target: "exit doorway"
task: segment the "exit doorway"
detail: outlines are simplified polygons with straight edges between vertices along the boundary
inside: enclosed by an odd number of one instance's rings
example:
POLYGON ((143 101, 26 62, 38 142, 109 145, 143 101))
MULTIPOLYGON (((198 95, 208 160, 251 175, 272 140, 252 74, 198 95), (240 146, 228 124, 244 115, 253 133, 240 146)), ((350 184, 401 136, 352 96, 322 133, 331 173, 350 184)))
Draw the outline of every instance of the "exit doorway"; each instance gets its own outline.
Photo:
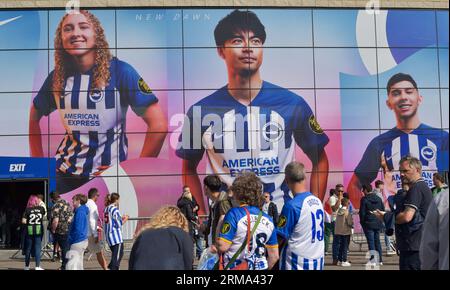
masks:
POLYGON ((0 179, 0 249, 20 249, 23 242, 22 226, 21 221, 24 212, 26 208, 27 202, 30 195, 35 195, 42 194, 44 197, 44 201, 47 205, 48 179, 0 179))

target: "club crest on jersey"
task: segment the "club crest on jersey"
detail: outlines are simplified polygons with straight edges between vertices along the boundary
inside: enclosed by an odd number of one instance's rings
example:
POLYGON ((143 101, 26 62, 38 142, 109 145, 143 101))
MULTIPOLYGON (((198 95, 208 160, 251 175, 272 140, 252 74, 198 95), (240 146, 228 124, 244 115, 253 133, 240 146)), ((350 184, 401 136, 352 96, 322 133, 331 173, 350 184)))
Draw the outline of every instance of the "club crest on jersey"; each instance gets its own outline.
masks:
POLYGON ((421 149, 421 155, 424 159, 428 161, 432 161, 436 159, 436 150, 433 148, 429 146, 426 146, 421 149))
POLYGON ((323 130, 320 126, 317 120, 314 115, 311 115, 309 118, 309 125, 312 131, 317 134, 323 134, 323 130))
POLYGON ((102 90, 98 89, 92 89, 89 95, 89 98, 92 102, 97 103, 101 101, 104 97, 104 92, 102 90))
POLYGON ((231 227, 232 226, 228 223, 230 222, 225 222, 222 227, 221 232, 222 234, 226 234, 230 231, 231 227))
POLYGON ((267 123, 262 127, 262 132, 264 140, 268 142, 272 142, 273 143, 279 141, 283 136, 283 127, 279 124, 273 121, 271 121, 267 123))
POLYGON ((278 223, 278 227, 280 228, 284 228, 286 226, 287 220, 286 216, 282 215, 281 215, 278 223))
POLYGON ((150 88, 143 79, 142 76, 138 81, 138 86, 141 92, 145 94, 151 94, 152 92, 152 90, 150 88))

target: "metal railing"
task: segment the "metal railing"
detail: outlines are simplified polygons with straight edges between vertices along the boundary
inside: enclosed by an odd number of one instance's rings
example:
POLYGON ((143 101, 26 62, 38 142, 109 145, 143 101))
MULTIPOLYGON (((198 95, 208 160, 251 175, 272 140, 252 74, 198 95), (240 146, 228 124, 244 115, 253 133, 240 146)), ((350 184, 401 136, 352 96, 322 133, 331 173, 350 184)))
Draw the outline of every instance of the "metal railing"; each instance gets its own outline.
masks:
MULTIPOLYGON (((130 252, 132 245, 137 234, 139 233, 143 226, 151 220, 151 217, 130 217, 127 221, 122 227, 122 233, 124 244, 124 252, 130 252)), ((102 239, 103 247, 104 251, 109 253, 110 249, 106 240, 105 234, 103 232, 102 239)), ((204 221, 206 221, 209 215, 199 215, 199 218, 204 221)), ((90 254, 89 257, 90 259, 90 254)))
MULTIPOLYGON (((355 229, 354 227, 354 232, 351 237, 352 242, 357 245, 359 246, 359 251, 362 251, 362 247, 367 244, 367 240, 360 223, 359 218, 359 213, 355 212, 356 213, 352 213, 352 216, 357 216, 357 217, 354 221, 355 229)), ((385 233, 382 231, 380 231, 380 236, 381 244, 383 249, 385 248, 384 237, 385 233)), ((395 235, 393 235, 389 237, 391 245, 396 244, 395 235)), ((390 251, 393 249, 392 246, 391 247, 391 249, 387 249, 385 250, 390 251)))
MULTIPOLYGON (((145 224, 147 224, 151 219, 151 217, 131 217, 133 218, 128 218, 127 222, 122 226, 122 234, 124 245, 124 251, 131 251, 131 247, 130 244, 132 245, 136 236, 145 224)), ((106 236, 103 232, 102 237, 103 247, 105 251, 106 252, 110 252, 110 249, 106 240, 106 236)))

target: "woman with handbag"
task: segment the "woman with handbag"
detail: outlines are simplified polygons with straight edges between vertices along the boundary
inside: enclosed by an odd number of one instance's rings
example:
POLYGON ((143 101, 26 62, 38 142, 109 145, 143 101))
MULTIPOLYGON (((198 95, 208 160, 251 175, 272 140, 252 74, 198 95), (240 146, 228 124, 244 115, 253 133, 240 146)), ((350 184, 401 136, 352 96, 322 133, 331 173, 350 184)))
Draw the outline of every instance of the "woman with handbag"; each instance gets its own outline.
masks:
POLYGON ((217 248, 219 252, 219 257, 218 269, 243 270, 266 270, 272 268, 279 258, 276 231, 272 218, 260 210, 263 202, 262 191, 262 184, 259 178, 253 172, 245 172, 241 176, 237 177, 230 188, 234 194, 235 199, 239 202, 240 206, 229 210, 225 216, 219 236, 216 241, 217 248))

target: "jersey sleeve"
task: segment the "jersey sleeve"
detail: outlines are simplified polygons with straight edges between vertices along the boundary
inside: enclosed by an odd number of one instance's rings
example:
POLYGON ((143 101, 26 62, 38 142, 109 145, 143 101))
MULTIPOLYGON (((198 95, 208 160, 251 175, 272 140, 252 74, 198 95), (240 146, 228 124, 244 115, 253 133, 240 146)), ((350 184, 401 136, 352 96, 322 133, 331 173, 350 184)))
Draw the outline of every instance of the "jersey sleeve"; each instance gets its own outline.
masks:
POLYGON ((271 237, 270 235, 268 242, 267 240, 266 246, 272 248, 278 247, 277 231, 276 228, 276 226, 272 232, 271 237))
POLYGON ((118 225, 121 226, 123 225, 122 221, 122 217, 118 209, 115 209, 114 216, 114 217, 116 220, 118 225))
POLYGON ((139 116, 143 116, 146 110, 146 108, 153 104, 158 102, 157 98, 144 80, 132 66, 126 63, 118 60, 116 66, 114 67, 117 71, 118 81, 118 87, 120 94, 121 104, 125 104, 131 106, 132 110, 139 116))
POLYGON ((354 171, 355 174, 358 178, 361 184, 368 184, 372 182, 376 177, 381 166, 380 153, 378 149, 378 141, 374 138, 369 144, 364 153, 362 158, 358 164, 354 171))
POLYGON ((280 216, 278 225, 277 230, 277 234, 287 240, 289 239, 294 229, 299 217, 299 215, 295 209, 288 203, 286 203, 283 208, 280 216))
POLYGON ((35 108, 39 113, 40 115, 47 116, 56 109, 56 106, 55 99, 52 92, 53 74, 53 72, 51 72, 44 82, 42 86, 33 100, 33 104, 35 108))
POLYGON ((232 243, 232 241, 236 234, 238 220, 236 216, 237 211, 233 209, 232 209, 225 215, 221 230, 220 229, 219 238, 220 239, 230 244, 232 243))
POLYGON ((294 112, 294 129, 293 127, 294 137, 297 145, 299 145, 303 151, 309 158, 314 164, 318 162, 319 153, 325 148, 329 141, 328 137, 320 126, 311 109, 307 103, 302 99, 300 103, 296 105, 296 109, 294 112))
POLYGON ((25 219, 26 219, 27 224, 28 223, 29 211, 29 209, 26 209, 23 214, 22 218, 25 219))
POLYGON ((203 130, 202 125, 196 122, 201 122, 201 118, 199 119, 193 117, 193 106, 188 111, 184 119, 184 122, 181 134, 180 134, 176 151, 176 155, 182 159, 191 160, 200 160, 202 157, 204 152, 204 148, 202 140, 203 130), (197 136, 196 132, 199 132, 193 129, 196 128, 201 128, 202 133, 197 136))

